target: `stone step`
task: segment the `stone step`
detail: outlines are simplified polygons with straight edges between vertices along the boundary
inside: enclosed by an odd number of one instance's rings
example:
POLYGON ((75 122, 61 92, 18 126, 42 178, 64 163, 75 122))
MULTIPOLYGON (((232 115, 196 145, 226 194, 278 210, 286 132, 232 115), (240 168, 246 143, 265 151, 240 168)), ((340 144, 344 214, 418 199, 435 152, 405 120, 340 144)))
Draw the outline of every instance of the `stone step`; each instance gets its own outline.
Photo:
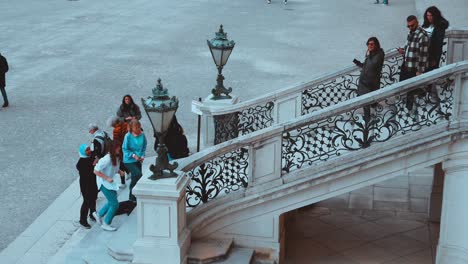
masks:
POLYGON ((229 254, 225 260, 217 261, 211 263, 218 264, 248 264, 252 263, 252 260, 255 252, 253 249, 243 248, 232 248, 229 254))
MULTIPOLYGON (((124 263, 130 263, 127 261, 118 261, 109 255, 107 245, 119 231, 126 232, 127 225, 125 223, 128 221, 136 221, 136 212, 135 208, 130 216, 122 215, 115 216, 113 220, 112 225, 118 228, 117 231, 113 232, 104 231, 97 223, 91 222, 92 228, 88 230, 81 228, 77 230, 57 253, 49 260, 48 264, 71 263, 69 264, 96 263, 107 263, 111 264, 124 263)), ((128 200, 128 180, 127 187, 118 191, 118 200, 123 201, 128 200)), ((104 197, 98 200, 97 208, 99 209, 106 202, 104 197)), ((79 210, 78 212, 67 212, 71 214, 79 214, 79 210)))
POLYGON ((137 212, 135 208, 127 219, 115 233, 107 245, 108 252, 110 256, 117 260, 126 261, 133 261, 133 245, 137 238, 137 212))
POLYGON ((192 241, 191 246, 187 255, 188 264, 200 264, 211 263, 222 260, 226 259, 233 244, 233 239, 220 239, 218 240, 210 239, 208 240, 204 240, 192 241))

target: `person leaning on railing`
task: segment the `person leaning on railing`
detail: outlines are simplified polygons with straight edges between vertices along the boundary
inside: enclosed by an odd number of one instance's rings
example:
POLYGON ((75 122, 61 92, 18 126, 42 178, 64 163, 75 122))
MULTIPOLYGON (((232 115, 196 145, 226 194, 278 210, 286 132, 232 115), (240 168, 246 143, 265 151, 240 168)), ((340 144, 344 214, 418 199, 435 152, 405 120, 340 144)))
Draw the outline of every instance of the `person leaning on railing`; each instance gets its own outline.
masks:
MULTIPOLYGON (((357 66, 361 68, 361 71, 359 79, 357 92, 358 96, 380 89, 380 83, 381 75, 385 54, 382 48, 381 48, 379 40, 375 37, 370 37, 367 41, 366 45, 367 45, 366 57, 364 63, 361 62, 356 59, 352 60, 357 66)), ((370 117, 370 111, 369 107, 364 107, 364 112, 365 118, 370 117)))

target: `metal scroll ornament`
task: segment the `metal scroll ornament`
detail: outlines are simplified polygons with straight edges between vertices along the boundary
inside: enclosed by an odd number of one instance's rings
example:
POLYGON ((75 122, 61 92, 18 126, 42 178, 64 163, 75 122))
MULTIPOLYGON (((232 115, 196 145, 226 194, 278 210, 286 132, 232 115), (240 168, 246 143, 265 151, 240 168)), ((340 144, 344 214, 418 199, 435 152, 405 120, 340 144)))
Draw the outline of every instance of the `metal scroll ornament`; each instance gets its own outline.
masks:
POLYGON ((374 144, 387 141, 396 136, 414 132, 450 119, 453 111, 453 79, 449 76, 416 88, 407 94, 399 94, 381 101, 372 103, 362 108, 354 109, 302 127, 283 133, 282 163, 283 171, 287 172, 327 160, 332 157, 369 147, 374 144))
POLYGON ((205 203, 217 197, 222 194, 228 194, 234 191, 237 191, 248 186, 248 178, 247 174, 248 164, 248 151, 245 147, 216 158, 199 166, 188 172, 188 175, 191 179, 190 185, 186 188, 186 203, 187 207, 194 207, 202 203, 205 203))
POLYGON ((236 138, 240 135, 245 135, 250 133, 273 125, 273 119, 272 115, 274 104, 273 102, 269 102, 264 105, 253 106, 242 111, 224 115, 214 116, 215 136, 215 145, 231 139, 236 138))
MULTIPOLYGON (((351 99, 357 96, 357 89, 359 81, 360 69, 356 67, 356 70, 342 75, 338 75, 335 79, 329 80, 302 91, 302 115, 304 115, 351 99)), ((386 87, 399 81, 400 66, 403 60, 401 54, 396 56, 390 57, 385 59, 382 70, 381 83, 380 88, 386 87)))

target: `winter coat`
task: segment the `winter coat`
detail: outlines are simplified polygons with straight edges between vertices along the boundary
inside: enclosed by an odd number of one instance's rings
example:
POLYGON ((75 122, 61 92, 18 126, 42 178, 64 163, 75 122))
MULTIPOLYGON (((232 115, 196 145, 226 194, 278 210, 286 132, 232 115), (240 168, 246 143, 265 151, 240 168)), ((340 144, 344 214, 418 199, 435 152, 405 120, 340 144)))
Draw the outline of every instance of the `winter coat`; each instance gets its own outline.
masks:
POLYGON ((435 62, 435 68, 438 68, 440 61, 442 53, 442 49, 445 36, 445 32, 449 25, 449 22, 443 18, 441 18, 441 21, 437 24, 439 25, 434 25, 434 29, 431 36, 430 40, 429 51, 429 64, 432 69, 432 66, 435 62))
POLYGON ((6 58, 0 54, 0 87, 4 87, 6 86, 5 77, 5 73, 8 72, 9 68, 6 58))
POLYGON ((96 184, 96 175, 94 174, 94 170, 93 161, 92 159, 88 157, 84 158, 83 157, 78 160, 76 167, 78 171, 80 176, 79 180, 81 192, 82 192, 83 196, 89 197, 90 196, 94 197, 97 196, 97 192, 98 192, 96 184))
MULTIPOLYGON (((169 127, 165 137, 165 144, 172 159, 177 159, 186 157, 189 155, 188 142, 186 137, 181 126, 178 122, 175 115, 169 127)), ((159 138, 155 136, 156 138, 154 148, 157 152, 157 147, 159 143, 159 138)))
POLYGON ((120 121, 123 122, 127 122, 126 118, 132 116, 132 117, 136 117, 139 121, 141 118, 141 112, 138 106, 138 105, 134 104, 134 103, 127 107, 125 107, 122 105, 120 106, 117 112, 117 116, 118 116, 120 121))
POLYGON ((382 70, 384 59, 384 50, 380 49, 368 55, 367 55, 365 60, 361 67, 361 73, 359 78, 358 89, 358 95, 362 95, 379 89, 380 87, 381 72, 382 70))

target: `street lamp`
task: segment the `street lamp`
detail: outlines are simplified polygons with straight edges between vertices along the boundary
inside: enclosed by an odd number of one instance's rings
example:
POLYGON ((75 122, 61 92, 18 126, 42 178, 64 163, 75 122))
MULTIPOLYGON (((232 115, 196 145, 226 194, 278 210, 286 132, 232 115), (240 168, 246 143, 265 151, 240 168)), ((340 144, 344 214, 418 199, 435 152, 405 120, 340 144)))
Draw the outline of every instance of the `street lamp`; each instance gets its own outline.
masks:
POLYGON ((164 88, 161 82, 161 79, 158 79, 156 87, 152 89, 153 96, 150 96, 146 99, 141 98, 144 109, 147 114, 153 128, 155 135, 159 138, 159 143, 157 149, 157 153, 156 164, 150 166, 150 169, 154 174, 148 178, 154 180, 172 177, 177 177, 177 174, 173 172, 177 167, 178 163, 169 164, 167 153, 167 148, 164 143, 164 139, 168 129, 177 110, 178 106, 178 100, 174 95, 171 99, 168 94, 168 90, 164 88), (169 170, 169 173, 163 170, 169 170))
POLYGON ((212 88, 213 100, 225 99, 229 99, 232 97, 228 94, 232 92, 232 88, 230 86, 229 89, 224 87, 223 82, 224 78, 222 72, 223 67, 227 62, 230 55, 235 45, 235 41, 229 41, 227 38, 227 33, 223 32, 223 27, 221 24, 219 31, 215 33, 216 37, 210 40, 206 40, 208 45, 214 61, 218 69, 217 84, 213 90, 212 88), (226 94, 223 96, 220 94, 226 94))

